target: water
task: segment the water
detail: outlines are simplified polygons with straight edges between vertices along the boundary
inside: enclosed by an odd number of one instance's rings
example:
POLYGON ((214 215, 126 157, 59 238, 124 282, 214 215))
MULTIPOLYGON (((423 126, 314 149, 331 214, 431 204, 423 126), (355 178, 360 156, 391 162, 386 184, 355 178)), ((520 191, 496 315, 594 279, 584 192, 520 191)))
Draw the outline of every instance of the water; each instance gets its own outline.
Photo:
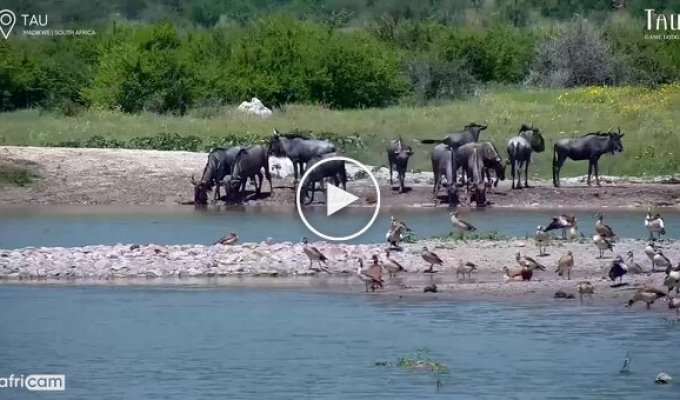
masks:
POLYGON ((0 389, 12 399, 76 399, 99 398, 124 399, 332 399, 495 398, 542 399, 610 398, 614 399, 679 398, 680 385, 656 386, 652 379, 662 370, 675 377, 680 374, 680 358, 673 356, 680 326, 667 324, 658 314, 551 302, 539 304, 396 300, 377 296, 264 289, 128 287, 48 287, 0 286, 0 317, 4 323, 0 333, 0 377, 15 373, 66 373, 67 391, 46 396, 17 389, 0 389), (397 367, 375 366, 376 361, 394 361, 401 356, 408 356, 420 348, 430 349, 429 357, 450 367, 449 374, 439 376, 442 385, 437 394, 434 374, 409 372, 397 367), (633 358, 630 375, 618 373, 628 350, 633 358))
MULTIPOLYGON (((304 236, 314 239, 315 235, 306 228, 295 211, 275 211, 264 209, 205 211, 188 208, 161 210, 150 208, 121 210, 100 208, 93 211, 86 209, 67 210, 27 208, 19 211, 0 209, 0 248, 16 248, 30 246, 77 246, 98 244, 137 243, 179 244, 198 243, 210 244, 229 231, 237 231, 242 241, 264 241, 268 236, 277 241, 298 241, 304 236)), ((547 225, 553 216, 570 210, 490 209, 464 212, 463 218, 474 224, 481 233, 494 231, 503 235, 521 237, 534 234, 538 225, 547 225)), ((383 210, 371 229, 350 243, 383 243, 389 222, 389 216, 393 214, 405 220, 419 237, 447 234, 452 230, 447 208, 431 209, 383 210)), ((605 222, 611 226, 621 238, 646 238, 648 234, 643 225, 645 211, 607 211, 605 222)), ((367 221, 371 211, 359 209, 349 210, 336 218, 325 218, 324 209, 320 208, 309 218, 324 231, 343 231, 367 221)), ((581 231, 588 236, 594 232, 594 211, 575 211, 581 231)), ((669 238, 680 238, 680 230, 674 230, 673 226, 680 226, 680 214, 665 211, 664 216, 669 238)))

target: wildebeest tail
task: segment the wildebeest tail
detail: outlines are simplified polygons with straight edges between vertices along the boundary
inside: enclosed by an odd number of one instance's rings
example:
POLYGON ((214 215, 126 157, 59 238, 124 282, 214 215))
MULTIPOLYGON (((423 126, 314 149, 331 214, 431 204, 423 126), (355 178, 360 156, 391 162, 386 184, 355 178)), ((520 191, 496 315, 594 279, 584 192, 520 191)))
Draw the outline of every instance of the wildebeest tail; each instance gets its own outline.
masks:
POLYGON ((441 143, 444 141, 441 139, 419 139, 420 143, 425 144, 436 144, 441 143))

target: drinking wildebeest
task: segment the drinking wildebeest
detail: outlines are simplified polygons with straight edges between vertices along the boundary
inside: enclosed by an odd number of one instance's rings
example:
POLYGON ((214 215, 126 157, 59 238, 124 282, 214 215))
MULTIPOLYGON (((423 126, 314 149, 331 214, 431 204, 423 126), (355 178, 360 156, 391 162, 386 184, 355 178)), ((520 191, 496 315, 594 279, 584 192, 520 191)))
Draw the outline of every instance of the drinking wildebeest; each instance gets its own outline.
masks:
POLYGON ((521 173, 523 168, 525 175, 525 182, 524 187, 529 188, 528 181, 528 171, 533 152, 539 153, 545 151, 545 141, 538 128, 528 127, 524 124, 520 128, 518 136, 513 137, 509 140, 507 148, 508 158, 508 162, 511 166, 512 184, 512 188, 521 189, 521 173), (517 184, 515 184, 515 175, 517 178, 517 184))
POLYGON ((588 160, 588 171, 587 184, 591 185, 591 176, 594 170, 597 185, 600 186, 599 178, 598 165, 599 158, 605 153, 611 152, 613 156, 616 152, 622 152, 623 150, 621 139, 624 136, 619 127, 618 132, 612 132, 610 127, 607 133, 596 132, 587 134, 579 138, 573 139, 561 139, 554 144, 553 172, 553 182, 555 187, 559 187, 560 183, 559 172, 567 158, 577 161, 582 160, 588 160))
POLYGON ((465 184, 469 178, 473 176, 468 164, 474 148, 478 150, 484 169, 484 174, 487 180, 491 185, 491 169, 495 174, 495 179, 492 186, 497 187, 499 180, 505 180, 505 172, 506 166, 495 147, 489 140, 477 143, 468 143, 456 149, 456 157, 458 161, 458 165, 462 168, 462 174, 466 177, 465 184))
POLYGON ((479 207, 483 207, 487 205, 486 194, 487 185, 484 181, 484 177, 485 171, 482 154, 478 146, 473 146, 470 154, 467 160, 466 164, 462 164, 461 160, 457 161, 467 173, 469 178, 471 178, 472 184, 466 183, 466 199, 469 199, 470 203, 474 202, 479 207))
POLYGON ((447 195, 449 206, 452 207, 458 204, 458 190, 455 173, 458 168, 455 153, 450 147, 444 144, 438 144, 432 149, 431 156, 432 166, 434 177, 433 200, 436 207, 438 201, 437 196, 441 185, 442 175, 446 180, 447 195))
POLYGON ((393 166, 397 170, 399 182, 399 193, 404 193, 404 180, 409 158, 413 153, 412 146, 404 145, 401 138, 395 140, 391 140, 386 149, 389 167, 390 185, 393 185, 393 180, 392 176, 393 172, 393 166))
MULTIPOLYGON (((301 194, 303 197, 308 197, 309 201, 304 204, 310 204, 314 199, 314 195, 317 181, 320 186, 320 190, 324 190, 323 180, 327 178, 332 179, 335 186, 342 186, 343 190, 346 190, 347 175, 344 160, 332 160, 327 161, 313 169, 308 175, 305 181, 299 184, 302 185, 301 194), (308 194, 311 189, 311 196, 308 194)), ((328 153, 312 158, 308 164, 308 169, 313 167, 322 161, 331 157, 339 156, 337 153, 328 153)))
POLYGON ((247 179, 250 178, 255 182, 256 190, 256 195, 260 194, 263 181, 262 169, 264 168, 264 177, 268 180, 270 188, 270 194, 274 192, 268 162, 268 151, 263 145, 255 145, 246 148, 242 148, 237 154, 234 161, 231 174, 224 179, 228 200, 233 200, 245 190, 247 179), (259 180, 255 180, 256 176, 259 180))
POLYGON ((207 192, 215 188, 214 195, 214 201, 220 200, 220 187, 222 179, 227 175, 231 173, 231 168, 237 153, 242 149, 242 146, 235 146, 228 149, 216 148, 211 151, 208 156, 208 160, 203 170, 201 178, 197 183, 193 175, 191 180, 194 187, 194 204, 207 204, 207 192))
POLYGON ((322 140, 307 139, 294 135, 283 135, 276 129, 274 129, 274 134, 270 140, 269 145, 269 152, 279 157, 287 157, 293 162, 294 178, 294 182, 298 182, 298 176, 301 177, 304 172, 304 165, 310 161, 313 157, 328 153, 336 152, 334 145, 328 141, 322 140))
POLYGON ((453 149, 455 149, 465 144, 472 142, 478 142, 481 131, 485 130, 487 126, 477 124, 473 122, 465 126, 464 130, 448 134, 442 139, 423 139, 419 141, 424 144, 443 143, 453 149))

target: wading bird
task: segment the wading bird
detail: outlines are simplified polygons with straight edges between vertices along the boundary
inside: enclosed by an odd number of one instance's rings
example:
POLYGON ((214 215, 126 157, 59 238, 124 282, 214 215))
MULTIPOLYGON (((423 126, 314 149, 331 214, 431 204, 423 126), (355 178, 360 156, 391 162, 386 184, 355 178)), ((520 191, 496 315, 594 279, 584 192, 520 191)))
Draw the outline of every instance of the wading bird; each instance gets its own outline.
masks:
POLYGON ((576 223, 576 217, 572 214, 561 214, 563 215, 553 217, 551 222, 544 230, 545 232, 549 232, 553 230, 558 230, 558 229, 562 231, 562 238, 566 240, 567 238, 567 229, 574 227, 576 223))
POLYGON ((539 255, 542 256, 546 255, 546 251, 549 244, 549 234, 543 230, 543 226, 538 226, 535 236, 535 242, 536 246, 539 250, 539 255))
POLYGON ((612 229, 612 228, 607 225, 603 223, 604 217, 603 213, 599 212, 596 215, 597 218, 595 227, 596 233, 605 239, 612 241, 616 240, 616 235, 612 229))
POLYGON ((631 307, 635 302, 641 301, 645 303, 647 309, 650 309, 651 305, 657 300, 667 295, 663 290, 652 286, 645 286, 637 291, 627 303, 626 307, 631 307))
POLYGON ((388 247, 385 251, 386 258, 383 264, 390 277, 395 277, 400 271, 408 272, 399 262, 394 259, 390 257, 390 250, 388 247))
POLYGON ((463 263, 463 261, 459 259, 458 264, 456 270, 456 278, 460 278, 459 277, 461 274, 464 280, 465 279, 467 274, 467 278, 471 278, 471 276, 472 272, 476 270, 477 266, 473 263, 468 261, 468 262, 463 263))
POLYGON ((603 257, 603 253, 605 250, 609 250, 613 252, 614 245, 608 240, 598 234, 597 234, 593 236, 593 243, 595 244, 599 251, 599 256, 598 258, 602 259, 603 257))
POLYGON ((623 276, 628 273, 628 266, 624 262, 622 256, 617 256, 612 262, 612 264, 609 270, 608 275, 611 280, 615 282, 617 278, 621 284, 623 276))
POLYGON ((476 228, 470 223, 458 218, 458 212, 454 210, 451 214, 451 222, 455 231, 462 234, 470 232, 476 231, 476 228))
POLYGON ((428 250, 428 249, 425 245, 422 249, 421 256, 426 262, 430 264, 430 267, 423 272, 427 273, 431 273, 435 272, 433 269, 434 265, 443 266, 443 260, 436 254, 428 250))
POLYGON ((365 283, 366 292, 368 292, 369 286, 370 286, 372 292, 375 291, 376 286, 383 288, 383 282, 381 275, 381 266, 375 263, 364 270, 363 258, 358 258, 359 265, 357 268, 356 274, 359 279, 365 283))
POLYGON ((627 253, 627 257, 626 266, 627 264, 629 270, 627 271, 631 274, 640 274, 644 272, 643 268, 636 262, 634 260, 634 254, 632 251, 628 251, 627 253))
POLYGON ((518 263, 521 267, 529 268, 531 270, 538 269, 545 272, 546 267, 534 259, 528 256, 522 256, 520 252, 517 252, 515 258, 518 263))
POLYGON ((582 281, 577 284, 577 292, 579 293, 581 304, 583 301, 583 296, 588 295, 590 299, 594 293, 594 288, 590 281, 582 281))
POLYGON ((653 258, 653 268, 657 266, 663 269, 668 273, 668 271, 672 268, 672 264, 670 260, 664 255, 662 250, 660 249, 662 248, 657 248, 655 252, 655 254, 653 258))
POLYGON ((680 290, 680 271, 674 270, 670 270, 672 271, 668 271, 663 283, 668 289, 668 293, 670 296, 671 291, 675 288, 677 295, 680 290))
POLYGON ((652 272, 656 271, 655 270, 654 256, 656 255, 656 250, 662 247, 657 245, 654 241, 650 241, 646 246, 644 251, 647 256, 652 262, 652 272))
POLYGON ((649 239, 654 240, 656 239, 661 240, 661 236, 666 234, 664 222, 659 213, 652 215, 649 211, 646 216, 644 224, 649 232, 649 239))
POLYGON ((228 245, 232 245, 238 242, 239 238, 237 234, 233 232, 231 232, 218 239, 215 243, 215 244, 228 245))
POLYGON ((320 270, 321 270, 330 274, 331 272, 328 270, 327 265, 328 258, 317 248, 308 244, 308 239, 305 237, 302 242, 303 242, 303 251, 310 261, 309 268, 313 270, 313 262, 316 261, 318 262, 320 270))
POLYGON ((566 275, 567 279, 570 280, 571 271, 574 265, 574 260, 572 251, 567 251, 567 253, 559 258, 557 269, 554 271, 561 277, 566 275))
POLYGON ((390 223, 390 227, 386 235, 387 240, 394 249, 401 249, 399 244, 403 239, 403 232, 410 232, 411 230, 408 226, 404 221, 398 220, 393 216, 391 216, 390 223))
POLYGON ((530 281, 533 275, 533 271, 531 268, 524 266, 510 268, 506 266, 502 268, 505 274, 506 279, 510 280, 515 278, 519 276, 524 281, 530 281))

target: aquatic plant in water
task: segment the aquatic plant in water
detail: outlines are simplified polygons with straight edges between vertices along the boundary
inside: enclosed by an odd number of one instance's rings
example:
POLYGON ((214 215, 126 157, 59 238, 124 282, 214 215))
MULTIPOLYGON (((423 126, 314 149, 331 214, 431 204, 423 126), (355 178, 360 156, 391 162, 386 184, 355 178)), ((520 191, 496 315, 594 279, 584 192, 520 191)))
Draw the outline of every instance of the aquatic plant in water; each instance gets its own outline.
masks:
POLYGON ((429 351, 425 348, 418 349, 414 354, 408 356, 402 356, 398 358, 395 363, 387 361, 376 361, 374 365, 376 366, 391 367, 399 367, 409 371, 421 371, 430 372, 436 375, 448 373, 448 367, 443 363, 433 360, 429 356, 429 351))

